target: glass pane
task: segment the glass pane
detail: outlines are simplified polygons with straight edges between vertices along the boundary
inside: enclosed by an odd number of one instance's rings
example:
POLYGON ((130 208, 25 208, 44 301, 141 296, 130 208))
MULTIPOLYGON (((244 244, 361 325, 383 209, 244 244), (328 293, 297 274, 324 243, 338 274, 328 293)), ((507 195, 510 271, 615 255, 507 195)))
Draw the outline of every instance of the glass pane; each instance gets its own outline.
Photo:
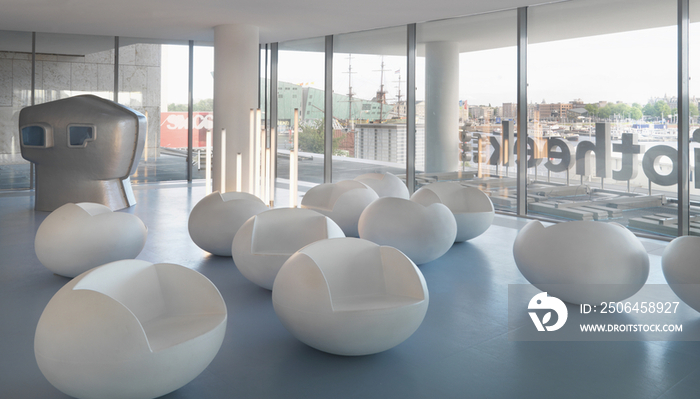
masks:
POLYGON ((389 172, 405 180, 406 164, 406 109, 405 105, 406 83, 406 26, 338 35, 334 35, 333 78, 333 182, 352 179, 362 174, 389 172))
POLYGON ((285 207, 289 204, 290 174, 290 151, 293 146, 294 111, 298 109, 299 119, 298 195, 299 200, 308 189, 323 182, 323 144, 325 53, 325 38, 318 38, 280 43, 278 50, 278 112, 277 145, 278 150, 276 192, 275 203, 285 207))
POLYGON ((132 181, 137 183, 176 180, 187 180, 187 121, 189 48, 186 42, 179 44, 164 44, 160 41, 138 38, 120 38, 119 61, 119 102, 145 115, 148 123, 143 154, 136 173, 132 177, 132 181), (161 111, 169 113, 162 116, 161 111))
POLYGON ((634 230, 675 236, 677 229, 677 97, 677 53, 676 2, 671 0, 644 2, 629 0, 610 2, 596 0, 588 2, 570 2, 531 7, 528 11, 528 77, 529 89, 528 212, 566 219, 616 221, 634 230), (633 8, 636 16, 631 19, 629 13, 633 8))
POLYGON ((691 235, 700 235, 700 122, 700 114, 698 110, 700 106, 700 83, 698 79, 700 76, 700 52, 696 49, 700 42, 700 1, 696 0, 691 0, 689 6, 690 8, 689 75, 697 80, 691 79, 689 83, 689 95, 690 99, 689 104, 689 133, 690 137, 689 146, 689 159, 690 163, 689 168, 690 218, 689 226, 691 235))
POLYGON ((31 68, 32 34, 26 32, 0 31, 0 190, 7 189, 27 189, 30 185, 30 163, 22 158, 20 147, 20 138, 18 128, 19 113, 22 108, 31 104, 31 68))
POLYGON ((43 127, 39 126, 28 126, 21 129, 22 138, 22 145, 26 146, 39 147, 44 147, 46 144, 46 131, 43 127))
POLYGON ((37 53, 36 64, 36 104, 42 103, 84 94, 90 94, 113 101, 114 79, 114 38, 109 36, 99 36, 77 35, 45 33, 36 33, 36 49, 37 53))
MULTIPOLYGON (((213 90, 214 50, 213 46, 202 46, 196 45, 194 48, 194 67, 193 98, 194 102, 193 109, 193 136, 192 175, 192 179, 204 179, 206 174, 206 146, 207 134, 213 130, 213 90)), ((161 120, 166 121, 165 112, 161 112, 161 120)), ((166 125, 162 123, 161 130, 163 136, 166 125)))
POLYGON ((69 146, 80 147, 84 147, 87 141, 91 141, 94 137, 94 130, 92 126, 68 126, 69 140, 69 146))
POLYGON ((426 23, 417 25, 417 60, 416 125, 417 129, 416 150, 416 188, 437 181, 459 181, 464 185, 478 188, 490 195, 496 209, 511 210, 515 209, 516 185, 516 171, 514 154, 517 93, 516 34, 516 11, 507 11, 426 23))

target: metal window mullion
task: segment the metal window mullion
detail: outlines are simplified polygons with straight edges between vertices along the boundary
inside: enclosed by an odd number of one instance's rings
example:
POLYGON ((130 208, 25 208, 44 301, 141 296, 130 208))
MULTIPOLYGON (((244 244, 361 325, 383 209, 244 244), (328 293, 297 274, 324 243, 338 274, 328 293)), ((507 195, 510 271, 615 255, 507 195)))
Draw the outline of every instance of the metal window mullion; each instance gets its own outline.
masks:
MULTIPOLYGON (((278 121, 278 43, 272 43, 270 49, 270 112, 270 134, 277 135, 278 121)), ((271 155, 274 161, 273 166, 272 180, 275 182, 277 174, 277 149, 276 140, 272 141, 272 135, 271 138, 271 144, 275 142, 275 145, 271 145, 271 155)), ((273 201, 275 197, 275 194, 273 191, 272 195, 273 201)), ((275 188, 276 192, 276 184, 273 183, 275 188)))
POLYGON ((517 95, 518 103, 517 108, 518 112, 517 119, 518 117, 517 175, 517 215, 522 216, 527 215, 527 125, 528 121, 527 98, 527 7, 522 7, 517 9, 517 95))
POLYGON ((114 53, 115 51, 114 58, 114 82, 113 101, 118 103, 119 85, 119 36, 114 36, 114 53))
POLYGON ((333 36, 329 35, 325 37, 325 75, 324 92, 325 96, 324 115, 324 176, 324 183, 332 183, 332 150, 333 128, 333 108, 332 103, 333 95, 332 87, 333 47, 333 36))
MULTIPOLYGON (((35 76, 36 72, 36 32, 32 32, 32 51, 31 74, 31 88, 30 105, 35 105, 35 88, 36 80, 35 76)), ((30 184, 29 188, 34 190, 35 182, 35 170, 34 163, 30 161, 30 184)))
POLYGON ((193 141, 193 86, 194 76, 193 72, 194 64, 194 40, 189 40, 188 87, 188 119, 187 154, 186 158, 187 168, 187 181, 192 182, 192 163, 193 141))
POLYGON ((407 25, 407 68, 406 97, 406 107, 407 111, 406 132, 407 136, 406 141, 406 183, 410 195, 415 191, 415 158, 416 136, 416 110, 415 103, 416 95, 415 91, 416 85, 416 48, 417 44, 416 29, 417 25, 414 23, 407 25))
POLYGON ((678 236, 689 235, 689 216, 690 212, 689 203, 689 150, 689 67, 689 0, 678 0, 678 131, 677 135, 678 145, 678 228, 678 236))

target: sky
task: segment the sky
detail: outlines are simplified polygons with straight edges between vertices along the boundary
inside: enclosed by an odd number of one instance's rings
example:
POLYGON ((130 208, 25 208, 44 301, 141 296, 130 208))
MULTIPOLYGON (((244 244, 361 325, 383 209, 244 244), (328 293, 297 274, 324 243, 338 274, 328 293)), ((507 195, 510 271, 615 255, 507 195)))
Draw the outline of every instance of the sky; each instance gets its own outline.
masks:
MULTIPOLYGON (((602 101, 646 104, 650 97, 676 96, 676 30, 673 26, 528 45, 528 101, 555 103, 582 99, 586 104, 602 101)), ((473 105, 500 105, 507 102, 516 102, 516 47, 508 47, 460 54, 459 98, 473 105)), ((384 84, 389 102, 397 99, 399 77, 402 83, 401 95, 405 97, 406 57, 352 54, 352 87, 357 99, 371 99, 379 89, 381 69, 384 61, 384 84)), ((324 55, 320 52, 279 51, 279 80, 324 89, 324 55)), ((169 103, 187 103, 187 46, 164 46, 163 60, 164 70, 163 83, 165 100, 169 103)), ((213 97, 213 47, 195 47, 195 100, 213 97)), ((349 54, 334 54, 334 92, 348 94, 349 54)), ((690 95, 700 94, 700 83, 695 85, 692 79, 694 70, 700 82, 700 51, 694 51, 691 45, 690 95)), ((416 98, 423 101, 425 85, 425 58, 417 57, 416 98)), ((700 43, 700 24, 691 24, 691 43, 700 43)))

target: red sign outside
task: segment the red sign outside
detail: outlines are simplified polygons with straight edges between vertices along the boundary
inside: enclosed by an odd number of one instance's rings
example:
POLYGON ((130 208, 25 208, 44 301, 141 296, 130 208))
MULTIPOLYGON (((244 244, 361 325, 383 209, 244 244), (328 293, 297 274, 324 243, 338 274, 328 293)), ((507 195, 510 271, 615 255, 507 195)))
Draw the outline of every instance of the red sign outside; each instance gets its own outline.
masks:
MULTIPOLYGON (((168 148, 187 148, 188 112, 161 112, 160 139, 160 146, 168 148)), ((193 112, 193 148, 204 148, 206 145, 206 132, 213 129, 213 116, 212 112, 193 112)))

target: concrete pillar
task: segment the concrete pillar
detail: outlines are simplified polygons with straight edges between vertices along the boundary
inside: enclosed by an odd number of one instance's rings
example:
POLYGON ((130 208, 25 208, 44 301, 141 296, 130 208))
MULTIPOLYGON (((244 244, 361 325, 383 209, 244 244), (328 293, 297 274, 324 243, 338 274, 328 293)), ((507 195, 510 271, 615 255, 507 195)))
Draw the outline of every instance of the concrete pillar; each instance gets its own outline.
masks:
POLYGON ((249 157, 253 155, 249 153, 249 132, 250 108, 257 108, 259 40, 259 28, 251 25, 221 25, 215 27, 214 97, 213 166, 213 191, 221 191, 221 174, 222 155, 226 156, 225 167, 226 191, 236 191, 237 166, 236 157, 239 151, 242 155, 242 169, 240 174, 242 178, 242 191, 250 192, 251 183, 249 177, 249 157), (226 129, 226 148, 221 148, 221 129, 226 129))
POLYGON ((459 57, 458 44, 454 42, 427 42, 425 46, 426 93, 425 110, 425 171, 429 173, 456 171, 459 165, 458 159, 459 155, 459 57))

